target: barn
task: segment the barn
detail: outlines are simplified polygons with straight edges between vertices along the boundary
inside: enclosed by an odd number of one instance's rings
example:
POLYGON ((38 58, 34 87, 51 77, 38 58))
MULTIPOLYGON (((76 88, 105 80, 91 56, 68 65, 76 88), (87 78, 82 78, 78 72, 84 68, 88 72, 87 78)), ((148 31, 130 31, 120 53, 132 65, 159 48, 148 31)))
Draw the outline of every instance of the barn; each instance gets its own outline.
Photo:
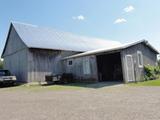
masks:
POLYGON ((145 40, 135 42, 131 43, 123 44, 117 47, 108 48, 93 50, 74 55, 68 56, 62 59, 65 66, 65 72, 68 73, 72 73, 77 77, 75 78, 81 81, 85 81, 90 82, 90 80, 97 82, 102 81, 110 81, 123 82, 125 83, 139 81, 143 80, 144 74, 144 67, 145 65, 149 65, 156 66, 157 64, 157 57, 158 51, 154 48, 145 40), (68 64, 71 63, 73 64, 68 64))
POLYGON ((101 81, 118 81, 127 82, 140 81, 144 74, 143 66, 148 64, 153 65, 157 65, 157 57, 158 51, 153 47, 145 40, 142 40, 134 43, 122 44, 116 41, 93 38, 76 35, 66 32, 60 31, 50 28, 41 27, 33 25, 23 23, 15 22, 11 22, 10 26, 2 56, 4 60, 4 68, 9 70, 17 76, 18 81, 25 82, 34 82, 45 81, 45 75, 55 74, 72 73, 75 80, 84 81, 92 81, 96 82, 101 81))
POLYGON ((53 29, 49 28, 41 27, 35 25, 25 24, 27 23, 12 22, 10 25, 9 31, 7 37, 4 49, 2 53, 2 57, 4 60, 4 67, 5 69, 9 69, 11 72, 17 76, 18 81, 25 82, 45 81, 45 76, 51 74, 61 74, 64 72, 64 68, 61 61, 62 58, 68 56, 84 52, 101 48, 108 48, 111 46, 116 46, 120 45, 120 43, 116 41, 106 40, 81 36, 75 35, 71 33, 60 31, 53 29))

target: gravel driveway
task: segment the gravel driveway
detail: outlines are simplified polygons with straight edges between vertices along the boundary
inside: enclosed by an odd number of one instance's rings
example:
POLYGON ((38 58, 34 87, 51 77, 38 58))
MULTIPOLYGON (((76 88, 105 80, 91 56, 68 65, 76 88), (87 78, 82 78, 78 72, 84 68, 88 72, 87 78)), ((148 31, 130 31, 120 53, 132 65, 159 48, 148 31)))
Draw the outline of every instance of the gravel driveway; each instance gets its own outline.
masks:
POLYGON ((119 86, 97 88, 99 89, 88 88, 80 90, 70 90, 50 91, 52 90, 44 91, 40 91, 18 90, 9 90, 6 88, 0 89, 0 120, 160 120, 160 87, 129 87, 125 85, 121 85, 119 86))

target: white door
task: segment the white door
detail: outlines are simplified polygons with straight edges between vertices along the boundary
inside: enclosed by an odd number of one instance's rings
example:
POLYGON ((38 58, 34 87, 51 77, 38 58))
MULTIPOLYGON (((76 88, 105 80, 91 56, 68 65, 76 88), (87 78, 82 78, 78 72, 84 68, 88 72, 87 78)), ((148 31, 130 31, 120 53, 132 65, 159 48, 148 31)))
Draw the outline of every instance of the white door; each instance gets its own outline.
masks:
POLYGON ((128 82, 132 82, 135 81, 134 69, 134 65, 132 55, 126 55, 125 59, 126 57, 126 64, 127 76, 127 80, 128 82))

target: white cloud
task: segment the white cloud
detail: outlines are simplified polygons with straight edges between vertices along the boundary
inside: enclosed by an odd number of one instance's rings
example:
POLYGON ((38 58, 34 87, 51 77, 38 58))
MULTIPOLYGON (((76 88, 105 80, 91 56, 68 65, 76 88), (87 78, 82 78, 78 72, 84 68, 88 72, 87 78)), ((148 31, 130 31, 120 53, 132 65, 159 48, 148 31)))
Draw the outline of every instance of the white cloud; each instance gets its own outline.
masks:
POLYGON ((116 24, 125 23, 127 22, 127 20, 123 18, 120 18, 116 19, 114 23, 116 24))
POLYGON ((80 16, 73 16, 72 19, 75 20, 81 20, 81 21, 85 20, 85 17, 82 15, 78 15, 80 16))
POLYGON ((136 9, 131 5, 127 6, 125 9, 124 7, 124 11, 128 13, 129 12, 131 12, 136 9))

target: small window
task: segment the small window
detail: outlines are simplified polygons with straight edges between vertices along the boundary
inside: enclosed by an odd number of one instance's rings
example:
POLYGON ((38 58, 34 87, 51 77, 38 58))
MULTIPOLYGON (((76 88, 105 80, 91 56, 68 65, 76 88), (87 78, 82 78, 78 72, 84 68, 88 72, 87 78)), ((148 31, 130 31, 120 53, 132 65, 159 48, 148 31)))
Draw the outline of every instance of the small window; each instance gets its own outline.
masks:
POLYGON ((71 60, 70 61, 69 59, 68 64, 70 67, 73 63, 73 61, 71 60))
POLYGON ((141 51, 137 51, 138 62, 138 66, 141 67, 143 67, 143 56, 141 51))

